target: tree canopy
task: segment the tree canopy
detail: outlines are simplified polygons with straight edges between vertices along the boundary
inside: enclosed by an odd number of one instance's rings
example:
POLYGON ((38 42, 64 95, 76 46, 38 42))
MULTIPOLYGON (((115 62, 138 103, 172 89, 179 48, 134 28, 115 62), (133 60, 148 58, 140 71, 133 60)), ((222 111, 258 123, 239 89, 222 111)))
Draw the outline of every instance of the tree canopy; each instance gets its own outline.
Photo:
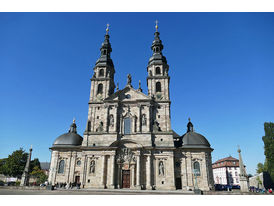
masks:
POLYGON ((266 170, 265 165, 262 163, 258 163, 257 166, 256 173, 259 174, 262 172, 265 172, 266 170))
POLYGON ((2 174, 14 177, 16 177, 20 178, 23 172, 27 161, 28 155, 21 147, 20 149, 15 151, 10 155, 9 154, 8 158, 2 159, 0 161, 0 171, 2 174))
POLYGON ((37 166, 35 166, 30 174, 32 176, 37 179, 37 183, 39 184, 44 183, 47 179, 48 178, 47 175, 45 175, 43 171, 37 166))
MULTIPOLYGON (((9 154, 8 158, 0 159, 0 174, 2 174, 13 177, 21 178, 22 175, 27 161, 28 155, 27 151, 26 153, 21 147, 20 149, 15 151, 10 155, 9 154)), ((40 162, 38 158, 34 158, 30 163, 30 173, 36 167, 39 169, 41 169, 40 162)))
POLYGON ((265 158, 265 163, 264 165, 272 180, 274 183, 274 123, 270 122, 265 122, 264 124, 265 136, 262 137, 262 139, 264 143, 264 152, 266 159, 265 158))

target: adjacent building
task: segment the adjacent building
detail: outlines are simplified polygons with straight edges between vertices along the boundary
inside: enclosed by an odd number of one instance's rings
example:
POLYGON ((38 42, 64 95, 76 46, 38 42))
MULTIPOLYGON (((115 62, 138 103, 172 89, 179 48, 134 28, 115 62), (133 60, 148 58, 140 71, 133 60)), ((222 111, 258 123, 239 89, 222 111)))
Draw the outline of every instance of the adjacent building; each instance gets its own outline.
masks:
POLYGON ((215 184, 230 185, 240 185, 240 173, 239 160, 230 156, 219 160, 218 160, 212 164, 213 171, 214 181, 215 184))
POLYGON ((201 190, 209 190, 214 187, 211 154, 213 150, 205 137, 195 132, 189 118, 185 134, 181 136, 172 130, 170 114, 170 85, 169 66, 165 57, 162 52, 164 47, 160 38, 157 24, 151 49, 153 53, 148 62, 146 79, 148 94, 143 93, 140 81, 137 90, 131 85, 132 78, 130 73, 127 77, 127 85, 121 89, 116 86, 114 80, 115 70, 111 55, 112 49, 109 39, 108 28, 100 50, 101 54, 94 67, 91 84, 87 123, 83 137, 77 134, 75 119, 70 127, 69 132, 58 137, 51 148, 51 160, 49 178, 51 184, 75 182, 86 188, 116 188, 170 190, 180 189, 185 190, 194 189, 195 185, 201 190))

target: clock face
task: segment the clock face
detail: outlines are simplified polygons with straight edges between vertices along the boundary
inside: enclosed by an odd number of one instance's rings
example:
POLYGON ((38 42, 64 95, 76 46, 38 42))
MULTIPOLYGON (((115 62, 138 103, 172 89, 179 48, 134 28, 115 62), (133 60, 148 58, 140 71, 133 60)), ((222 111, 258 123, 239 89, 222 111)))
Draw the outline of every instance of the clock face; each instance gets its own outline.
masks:
POLYGON ((158 99, 162 99, 162 93, 161 92, 157 92, 156 95, 157 100, 158 99))

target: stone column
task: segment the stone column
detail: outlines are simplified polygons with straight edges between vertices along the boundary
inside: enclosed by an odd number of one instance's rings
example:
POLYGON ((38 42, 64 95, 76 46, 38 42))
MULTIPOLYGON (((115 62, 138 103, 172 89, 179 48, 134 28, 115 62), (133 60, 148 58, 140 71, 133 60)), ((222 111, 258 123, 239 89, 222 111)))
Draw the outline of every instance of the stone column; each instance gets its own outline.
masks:
POLYGON ((93 116, 91 120, 91 127, 92 129, 90 130, 94 132, 96 130, 95 126, 96 128, 96 107, 94 106, 92 106, 92 110, 93 116))
POLYGON ((131 177, 130 175, 131 179, 130 184, 130 188, 134 188, 135 172, 135 170, 136 170, 134 165, 133 164, 131 171, 131 177))
POLYGON ((137 188, 141 188, 141 182, 140 184, 141 177, 141 173, 139 172, 141 172, 140 168, 141 164, 140 157, 138 154, 137 158, 137 162, 136 175, 136 186, 137 188))
POLYGON ((102 158, 102 165, 101 176, 102 174, 101 180, 101 184, 104 189, 105 187, 104 181, 105 177, 104 179, 105 175, 104 172, 105 174, 105 155, 103 155, 102 158))
POLYGON ((188 152, 187 159, 187 164, 188 180, 188 186, 190 186, 194 187, 194 178, 193 171, 192 162, 192 158, 190 152, 188 152))
POLYGON ((116 156, 112 155, 110 156, 111 160, 111 163, 110 161, 111 165, 111 169, 110 167, 111 170, 110 181, 111 188, 114 188, 114 182, 115 168, 115 157, 116 156))
POLYGON ((142 122, 141 115, 141 107, 143 106, 139 105, 138 106, 139 111, 138 114, 137 128, 137 132, 141 132, 141 125, 142 127, 141 120, 142 122))
POLYGON ((68 184, 70 181, 72 183, 73 181, 73 177, 75 169, 76 163, 76 153, 73 153, 72 155, 71 164, 71 168, 70 175, 68 180, 68 184))
POLYGON ((82 188, 85 182, 86 171, 87 159, 87 155, 84 155, 84 161, 81 167, 80 178, 82 180, 81 183, 82 188))
POLYGON ((187 181, 188 179, 187 174, 188 176, 187 172, 187 168, 186 159, 184 156, 181 161, 181 177, 182 185, 182 189, 186 189, 186 188, 188 185, 188 181, 187 181))
POLYGON ((118 164, 118 168, 117 175, 118 176, 117 179, 117 186, 119 190, 121 187, 121 164, 118 164))
POLYGON ((118 121, 119 121, 118 118, 118 105, 115 105, 114 108, 115 108, 114 115, 114 132, 117 132, 118 128, 118 124, 119 126, 118 121))
POLYGON ((59 160, 60 154, 61 153, 57 152, 56 161, 56 165, 54 174, 53 183, 54 185, 56 182, 56 178, 58 170, 59 164, 60 158, 59 160))
POLYGON ((152 107, 148 106, 148 110, 147 121, 147 130, 145 131, 150 132, 151 118, 151 108, 152 107))
POLYGON ((150 190, 151 188, 152 190, 151 183, 151 155, 147 155, 146 170, 146 189, 150 190))
POLYGON ((108 124, 109 110, 109 106, 108 105, 104 108, 106 108, 105 118, 104 125, 104 131, 107 132, 108 132, 108 124))
POLYGON ((67 174, 66 183, 69 183, 69 179, 70 175, 71 166, 72 152, 70 152, 68 162, 67 172, 66 170, 67 174))

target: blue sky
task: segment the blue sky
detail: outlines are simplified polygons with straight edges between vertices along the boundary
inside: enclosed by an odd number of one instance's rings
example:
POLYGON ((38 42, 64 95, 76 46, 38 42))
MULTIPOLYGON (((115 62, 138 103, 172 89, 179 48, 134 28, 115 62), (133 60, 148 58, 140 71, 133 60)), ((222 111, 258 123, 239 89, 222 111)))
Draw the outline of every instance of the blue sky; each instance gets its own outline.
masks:
POLYGON ((264 133, 263 122, 274 121, 274 80, 274 13, 268 13, 0 13, 0 99, 0 158, 6 157, 13 151, 22 147, 27 150, 33 144, 33 157, 38 157, 42 161, 50 161, 50 153, 49 149, 56 137, 68 131, 73 118, 75 116, 79 134, 83 134, 87 118, 90 83, 94 65, 100 54, 99 49, 104 38, 106 23, 110 23, 110 39, 113 51, 112 56, 115 67, 115 83, 119 82, 120 89, 125 86, 127 73, 131 73, 133 85, 137 89, 139 79, 146 94, 146 67, 152 52, 150 48, 153 38, 155 20, 158 19, 160 35, 164 45, 163 52, 170 66, 171 119, 173 128, 180 136, 186 132, 187 117, 191 117, 195 130, 205 136, 213 148, 213 161, 231 155, 238 158, 237 145, 241 147, 243 156, 248 172, 254 174, 257 163, 265 161, 262 137, 264 133))

